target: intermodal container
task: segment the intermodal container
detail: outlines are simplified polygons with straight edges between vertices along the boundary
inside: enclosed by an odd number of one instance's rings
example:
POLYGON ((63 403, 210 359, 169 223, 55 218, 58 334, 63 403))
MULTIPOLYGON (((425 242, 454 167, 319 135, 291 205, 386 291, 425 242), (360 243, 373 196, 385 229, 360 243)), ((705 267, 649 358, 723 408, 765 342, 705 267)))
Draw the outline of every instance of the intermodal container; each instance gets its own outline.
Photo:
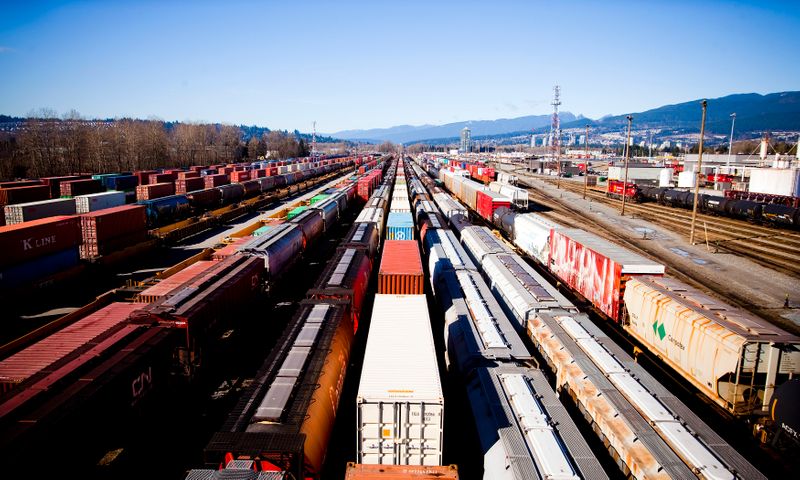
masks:
POLYGON ((212 175, 208 175, 204 177, 205 185, 207 189, 225 185, 230 183, 229 177, 224 174, 214 174, 212 175))
POLYGON ((78 196, 74 198, 77 214, 81 214, 114 207, 125 205, 126 201, 126 196, 125 192, 117 191, 109 191, 98 193, 78 196))
POLYGON ((233 171, 235 172, 231 172, 230 177, 231 182, 241 182, 245 181, 250 180, 250 172, 248 171, 233 171))
POLYGON ((458 469, 456 465, 442 466, 422 466, 388 465, 356 464, 352 462, 348 462, 345 474, 345 480, 455 480, 459 479, 458 469))
POLYGON ((205 182, 203 178, 197 177, 187 177, 189 178, 179 179, 175 181, 175 194, 184 194, 195 191, 203 189, 205 186, 205 182))
POLYGON ((130 234, 139 231, 146 230, 145 205, 124 205, 88 213, 80 216, 82 235, 84 242, 98 242, 130 234))
POLYGON ((141 170, 134 172, 134 176, 136 176, 138 180, 138 185, 146 185, 150 183, 149 178, 151 174, 158 173, 154 170, 141 170))
POLYGON ((129 314, 142 306, 130 303, 112 303, 18 352, 0 362, 0 383, 3 391, 7 390, 45 369, 57 361, 85 346, 90 345, 92 341, 123 323, 127 321, 129 314))
POLYGON ((411 295, 424 293, 424 277, 421 259, 417 242, 413 240, 385 240, 378 276, 378 293, 385 294, 407 294, 411 295))
POLYGON ((375 297, 356 401, 357 413, 357 447, 356 458, 358 463, 408 465, 441 465, 442 458, 444 402, 426 297, 422 295, 379 295, 375 297))
POLYGON ((324 194, 319 194, 312 197, 309 201, 310 205, 313 205, 326 199, 330 196, 330 194, 326 194, 322 193, 324 194))
POLYGON ((77 265, 79 258, 78 248, 72 247, 71 248, 50 254, 24 263, 3 268, 0 268, 0 289, 10 289, 20 287, 29 287, 31 282, 41 279, 58 272, 66 270, 77 265))
POLYGON ((200 170, 196 170, 184 171, 178 172, 176 180, 184 180, 192 178, 200 178, 200 174, 199 171, 203 169, 200 166, 200 170))
POLYGON ((4 208, 6 225, 10 225, 50 217, 64 215, 71 215, 76 213, 75 206, 75 201, 72 199, 54 199, 11 205, 6 205, 4 208))
POLYGON ((42 183, 48 186, 50 190, 50 194, 49 198, 58 198, 60 195, 60 184, 65 181, 76 180, 83 178, 76 175, 72 175, 70 176, 47 177, 41 178, 42 183))
POLYGON ((171 183, 174 181, 172 173, 157 173, 153 174, 150 174, 148 184, 171 183))
POLYGON ((153 226, 160 225, 186 217, 191 209, 188 198, 183 195, 172 195, 150 200, 145 200, 138 202, 145 207, 148 225, 153 226))
POLYGON ((135 189, 139 183, 138 178, 134 175, 114 175, 100 179, 106 189, 122 191, 135 189))
POLYGON ((392 240, 410 240, 414 239, 414 223, 412 214, 409 212, 394 212, 390 211, 387 220, 386 238, 392 240))
POLYGON ((298 216, 306 210, 308 209, 308 206, 299 206, 290 210, 287 214, 287 220, 291 220, 296 217, 298 216))
POLYGON ((477 213, 487 220, 492 221, 494 212, 501 207, 511 208, 511 199, 501 194, 488 190, 482 190, 477 192, 477 213))
POLYGON ((267 233, 270 229, 274 227, 273 225, 265 225, 253 231, 252 236, 255 237, 261 236, 267 233))
POLYGON ((43 183, 39 180, 18 180, 16 181, 12 181, 0 182, 0 188, 14 188, 30 186, 39 186, 43 183))
POLYGON ((171 183, 152 183, 145 185, 140 185, 136 188, 137 200, 149 200, 168 196, 174 194, 174 184, 170 182, 171 183))
POLYGON ((0 206, 45 200, 50 198, 50 187, 46 185, 33 185, 31 186, 9 187, 0 188, 0 206))
POLYGON ((199 208, 206 208, 220 204, 221 198, 221 194, 219 190, 215 188, 208 188, 206 189, 193 191, 186 194, 186 197, 192 207, 199 208))
POLYGON ((3 253, 0 257, 0 268, 13 264, 26 262, 32 259, 77 246, 81 240, 81 231, 78 216, 60 216, 27 222, 19 224, 0 227, 0 249, 3 253))
POLYGON ((73 196, 96 193, 103 191, 103 186, 100 180, 90 179, 82 179, 80 180, 73 180, 61 182, 60 187, 60 196, 63 197, 75 197, 73 196))

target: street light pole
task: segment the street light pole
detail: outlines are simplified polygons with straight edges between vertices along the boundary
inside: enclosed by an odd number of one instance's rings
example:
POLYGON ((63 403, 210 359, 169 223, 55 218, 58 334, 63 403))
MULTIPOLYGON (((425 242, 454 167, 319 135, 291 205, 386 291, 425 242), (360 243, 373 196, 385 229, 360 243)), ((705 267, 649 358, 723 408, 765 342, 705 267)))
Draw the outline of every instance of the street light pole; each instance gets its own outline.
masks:
POLYGON ((583 199, 587 198, 586 197, 586 193, 588 185, 588 181, 589 153, 588 141, 589 135, 589 126, 587 123, 586 127, 585 140, 585 150, 584 175, 585 179, 584 184, 583 199))
POLYGON ((630 150, 631 130, 633 117, 629 115, 625 118, 627 118, 628 122, 628 126, 626 139, 625 162, 624 179, 622 189, 622 199, 621 216, 624 216, 624 213, 626 201, 626 195, 628 174, 629 162, 630 150))
POLYGON ((702 165, 703 147, 704 133, 707 105, 707 100, 702 100, 702 111, 701 128, 699 144, 699 153, 695 183, 694 195, 690 234, 690 244, 694 245, 695 223, 696 223, 697 207, 699 192, 700 179, 702 174, 702 165))
POLYGON ((732 155, 732 144, 736 114, 735 112, 730 115, 732 119, 732 123, 730 137, 729 146, 729 150, 726 167, 727 167, 727 174, 730 174, 730 166, 732 155))

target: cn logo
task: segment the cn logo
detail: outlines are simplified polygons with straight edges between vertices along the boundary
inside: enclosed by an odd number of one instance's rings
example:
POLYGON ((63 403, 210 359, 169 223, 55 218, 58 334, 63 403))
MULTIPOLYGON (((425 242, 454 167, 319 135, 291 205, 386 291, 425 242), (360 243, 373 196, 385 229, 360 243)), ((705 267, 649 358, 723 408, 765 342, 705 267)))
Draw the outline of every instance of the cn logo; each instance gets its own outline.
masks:
POLYGON ((401 231, 399 231, 395 233, 395 239, 400 240, 405 240, 405 233, 401 231))
POLYGON ((150 389, 153 383, 152 374, 152 367, 148 367, 146 371, 141 373, 139 376, 135 377, 131 384, 133 401, 134 404, 140 400, 150 389))

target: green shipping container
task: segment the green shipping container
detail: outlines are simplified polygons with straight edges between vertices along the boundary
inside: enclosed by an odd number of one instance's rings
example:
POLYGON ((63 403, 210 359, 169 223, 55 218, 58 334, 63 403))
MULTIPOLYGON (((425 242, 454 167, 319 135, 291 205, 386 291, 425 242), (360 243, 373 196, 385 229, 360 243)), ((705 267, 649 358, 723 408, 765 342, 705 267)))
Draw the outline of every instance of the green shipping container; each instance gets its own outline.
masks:
POLYGON ((269 225, 266 225, 259 228, 252 233, 252 236, 257 237, 266 234, 268 230, 269 230, 273 227, 269 225))
POLYGON ((287 220, 292 220, 292 219, 300 214, 308 208, 307 206, 299 206, 289 211, 287 215, 287 220))
POLYGON ((319 194, 315 196, 310 199, 310 205, 313 205, 324 200, 330 196, 329 194, 326 194, 322 193, 324 194, 319 194))

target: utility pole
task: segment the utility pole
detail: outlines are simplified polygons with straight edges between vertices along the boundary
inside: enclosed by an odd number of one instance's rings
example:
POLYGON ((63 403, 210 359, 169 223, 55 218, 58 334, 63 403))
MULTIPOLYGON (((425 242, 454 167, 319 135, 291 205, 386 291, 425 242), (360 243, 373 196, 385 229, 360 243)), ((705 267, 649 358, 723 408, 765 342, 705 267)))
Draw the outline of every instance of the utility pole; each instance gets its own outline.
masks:
POLYGON ((729 144, 729 151, 726 166, 727 174, 730 174, 730 167, 732 155, 732 147, 734 128, 736 116, 735 112, 730 115, 732 119, 732 123, 729 144))
POLYGON ((697 205, 699 193, 699 188, 702 169, 703 144, 704 136, 704 131, 707 106, 707 100, 701 101, 702 109, 701 129, 699 143, 699 152, 695 182, 694 196, 692 214, 690 234, 690 244, 694 245, 694 239, 697 210, 697 205))
POLYGON ((621 216, 624 216, 624 213, 626 201, 627 182, 628 178, 629 158, 631 149, 630 150, 632 119, 633 120, 632 115, 628 115, 627 118, 628 122, 628 126, 626 140, 625 160, 624 179, 622 189, 622 197, 621 216))
POLYGON ((313 121, 312 134, 311 156, 314 157, 316 156, 317 145, 316 142, 316 121, 313 121))
POLYGON ((585 179, 584 184, 583 199, 585 199, 588 185, 589 157, 589 149, 588 145, 589 131, 589 126, 587 123, 586 127, 585 140, 585 150, 584 175, 585 179))

